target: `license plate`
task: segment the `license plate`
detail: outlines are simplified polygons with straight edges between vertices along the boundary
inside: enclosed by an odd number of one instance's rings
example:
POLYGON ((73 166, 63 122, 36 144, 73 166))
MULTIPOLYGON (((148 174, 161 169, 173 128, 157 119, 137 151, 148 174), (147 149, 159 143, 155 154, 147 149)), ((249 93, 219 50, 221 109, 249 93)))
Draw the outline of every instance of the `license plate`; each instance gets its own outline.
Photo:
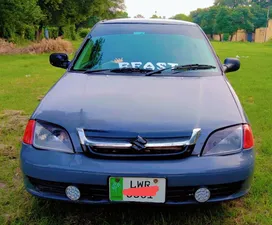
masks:
POLYGON ((166 183, 166 178, 135 178, 123 177, 125 178, 119 177, 110 177, 109 182, 109 195, 110 201, 117 202, 136 202, 159 203, 165 203, 166 183))

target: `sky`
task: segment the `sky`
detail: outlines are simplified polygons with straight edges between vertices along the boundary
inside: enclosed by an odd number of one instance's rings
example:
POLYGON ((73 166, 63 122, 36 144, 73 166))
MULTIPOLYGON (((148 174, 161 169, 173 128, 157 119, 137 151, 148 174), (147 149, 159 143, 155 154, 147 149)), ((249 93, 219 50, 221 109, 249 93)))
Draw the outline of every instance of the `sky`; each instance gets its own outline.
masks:
POLYGON ((182 13, 188 15, 192 11, 197 9, 198 8, 204 8, 213 5, 214 1, 215 0, 125 0, 126 5, 127 7, 127 11, 130 17, 134 17, 138 14, 142 14, 145 18, 150 18, 157 10, 157 15, 160 16, 168 18, 177 14, 182 13))

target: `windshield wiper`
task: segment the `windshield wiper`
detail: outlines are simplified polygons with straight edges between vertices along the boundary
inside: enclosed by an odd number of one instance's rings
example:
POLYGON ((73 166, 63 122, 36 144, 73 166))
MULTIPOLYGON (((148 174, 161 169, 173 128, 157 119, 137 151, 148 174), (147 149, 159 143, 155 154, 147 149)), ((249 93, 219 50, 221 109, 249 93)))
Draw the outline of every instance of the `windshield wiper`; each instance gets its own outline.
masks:
POLYGON ((89 73, 102 72, 109 71, 107 72, 120 73, 124 73, 128 72, 129 73, 135 72, 146 73, 153 71, 152 69, 148 69, 132 68, 116 68, 112 69, 103 69, 91 70, 87 70, 83 72, 85 73, 89 73))
POLYGON ((185 71, 190 70, 199 70, 212 69, 216 68, 215 66, 202 64, 189 64, 185 65, 179 65, 173 68, 174 67, 169 67, 154 71, 151 69, 132 68, 131 67, 127 68, 122 68, 106 69, 88 70, 84 71, 84 73, 89 73, 102 72, 109 71, 107 72, 120 73, 131 73, 135 72, 146 73, 145 76, 151 76, 151 75, 160 73, 164 71, 169 70, 178 71, 175 73, 177 73, 181 72, 177 70, 181 70, 185 71))
MULTIPOLYGON (((187 64, 189 65, 176 66, 178 67, 174 68, 174 70, 186 70, 184 71, 191 70, 204 70, 215 69, 216 67, 212 65, 200 64, 187 64)), ((177 73, 179 72, 174 72, 177 73)))
POLYGON ((100 72, 109 71, 112 69, 98 69, 96 70, 87 70, 83 72, 87 74, 91 73, 100 72))
MULTIPOLYGON (((167 70, 171 70, 170 69, 175 71, 180 70, 186 70, 184 71, 191 70, 200 70, 213 69, 217 68, 215 66, 202 64, 188 64, 186 65, 179 65, 173 68, 174 67, 169 67, 162 69, 151 72, 146 74, 146 76, 150 76, 154 74, 157 74, 167 70)), ((175 73, 177 73, 181 72, 179 71, 177 72, 175 73)))
POLYGON ((118 68, 110 70, 110 72, 118 73, 121 72, 119 73, 134 72, 147 73, 153 71, 152 69, 148 69, 134 68, 129 67, 127 68, 118 68))

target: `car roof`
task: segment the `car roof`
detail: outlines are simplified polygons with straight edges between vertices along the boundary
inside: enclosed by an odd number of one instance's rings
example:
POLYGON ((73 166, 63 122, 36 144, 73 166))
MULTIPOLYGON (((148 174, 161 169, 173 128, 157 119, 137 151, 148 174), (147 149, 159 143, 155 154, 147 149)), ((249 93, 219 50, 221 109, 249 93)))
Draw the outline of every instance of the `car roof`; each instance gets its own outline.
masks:
POLYGON ((152 19, 134 18, 128 18, 124 19, 118 19, 104 20, 99 23, 106 24, 165 24, 163 25, 167 24, 182 25, 187 25, 196 26, 196 24, 194 23, 180 20, 168 19, 152 19))

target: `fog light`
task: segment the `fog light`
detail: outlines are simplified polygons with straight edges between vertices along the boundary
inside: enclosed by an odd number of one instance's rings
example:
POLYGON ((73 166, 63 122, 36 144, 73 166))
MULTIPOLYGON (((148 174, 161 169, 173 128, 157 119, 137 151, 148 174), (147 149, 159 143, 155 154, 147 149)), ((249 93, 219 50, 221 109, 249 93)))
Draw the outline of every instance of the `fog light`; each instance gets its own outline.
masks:
POLYGON ((198 189, 195 193, 195 198, 198 202, 202 203, 207 202, 210 198, 211 194, 209 190, 206 188, 202 188, 198 189))
POLYGON ((75 201, 79 199, 80 197, 80 192, 78 188, 74 186, 68 186, 65 191, 66 195, 70 200, 75 201))

